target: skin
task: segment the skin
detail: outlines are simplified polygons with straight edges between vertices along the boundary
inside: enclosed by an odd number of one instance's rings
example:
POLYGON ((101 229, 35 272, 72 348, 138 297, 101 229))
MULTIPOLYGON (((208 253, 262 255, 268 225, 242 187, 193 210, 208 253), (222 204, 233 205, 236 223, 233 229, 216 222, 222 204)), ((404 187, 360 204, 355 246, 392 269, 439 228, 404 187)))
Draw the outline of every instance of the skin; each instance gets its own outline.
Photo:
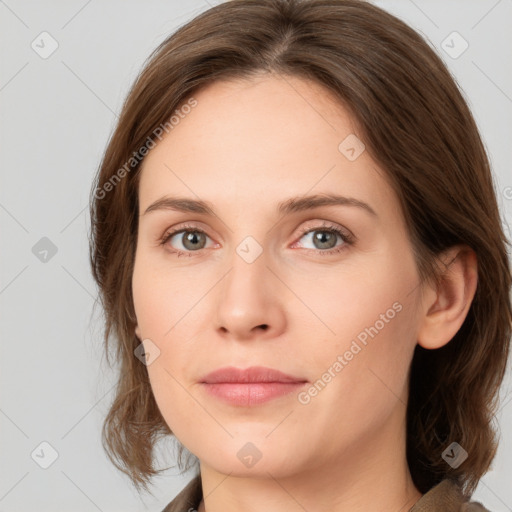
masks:
POLYGON ((421 283, 399 203, 385 175, 366 150, 352 162, 337 148, 342 140, 358 131, 348 112, 321 85, 298 78, 267 75, 249 80, 215 82, 194 95, 198 104, 144 159, 139 191, 139 228, 132 284, 137 321, 136 336, 161 352, 147 368, 153 392, 163 417, 180 442, 199 458, 204 497, 199 511, 327 511, 408 510, 422 496, 411 480, 405 454, 405 422, 408 372, 416 343, 432 350, 448 343, 463 323, 476 289, 476 259, 469 249, 456 246, 440 257, 440 262, 450 263, 439 289, 421 283), (211 371, 229 365, 244 368, 255 365, 268 366, 315 383, 351 345, 358 334, 373 325, 397 302, 402 308, 344 367, 308 404, 300 403, 295 392, 253 407, 231 406, 207 394, 198 380, 211 371), (368 203, 377 215, 355 206, 331 205, 280 216, 275 209, 278 203, 294 196, 334 193, 368 203), (211 202, 216 215, 183 212, 167 209, 145 212, 149 205, 168 194, 211 202), (324 253, 345 243, 339 237, 326 248, 313 240, 316 230, 324 234, 325 224, 351 231, 356 241, 335 254, 324 253), (206 238, 185 246, 182 232, 160 246, 158 240, 168 231, 185 223, 206 232, 206 238), (255 239, 262 253, 250 264, 235 250, 248 235, 255 239), (262 455, 260 461, 248 468, 236 454, 250 441, 262 455), (171 249, 188 250, 192 257, 175 255, 171 249))

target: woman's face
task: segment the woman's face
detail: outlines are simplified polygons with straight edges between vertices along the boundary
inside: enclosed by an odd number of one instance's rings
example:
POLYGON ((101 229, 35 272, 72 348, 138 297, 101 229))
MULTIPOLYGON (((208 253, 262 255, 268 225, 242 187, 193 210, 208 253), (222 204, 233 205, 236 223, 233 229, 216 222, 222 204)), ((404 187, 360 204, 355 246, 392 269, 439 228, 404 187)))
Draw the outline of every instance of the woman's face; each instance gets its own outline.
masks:
POLYGON ((158 407, 174 435, 207 466, 225 474, 284 477, 311 468, 332 467, 354 460, 366 463, 385 446, 395 447, 403 442, 408 370, 417 338, 420 297, 419 277, 397 197, 385 177, 354 134, 355 128, 347 112, 319 85, 296 78, 263 78, 257 80, 215 82, 194 96, 198 102, 145 157, 139 189, 139 227, 133 281, 134 302, 138 325, 136 331, 149 354, 147 369, 158 407), (254 366, 268 367, 295 377, 298 383, 278 384, 256 384, 204 384, 206 374, 224 367, 243 369, 254 366), (164 198, 184 200, 162 208, 147 208, 164 198), (172 230, 179 231, 163 244, 158 242, 172 230), (322 198, 347 197, 322 204, 322 198), (204 201, 212 211, 196 205, 204 201))

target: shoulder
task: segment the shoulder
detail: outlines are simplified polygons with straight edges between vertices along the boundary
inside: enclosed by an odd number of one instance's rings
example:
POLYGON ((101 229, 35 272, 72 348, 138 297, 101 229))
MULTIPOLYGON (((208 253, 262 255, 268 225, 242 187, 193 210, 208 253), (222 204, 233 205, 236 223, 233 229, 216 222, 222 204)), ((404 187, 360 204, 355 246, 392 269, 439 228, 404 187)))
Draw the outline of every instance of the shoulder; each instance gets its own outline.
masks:
POLYGON ((490 512, 488 509, 483 506, 480 502, 476 501, 468 501, 470 502, 463 503, 460 507, 459 512, 490 512))
POLYGON ((471 501, 464 495, 460 486, 456 481, 448 479, 444 479, 432 488, 418 500, 418 501, 408 512, 491 512, 478 501, 471 501))
POLYGON ((200 474, 191 480, 180 492, 161 512, 196 512, 202 497, 202 488, 200 474))

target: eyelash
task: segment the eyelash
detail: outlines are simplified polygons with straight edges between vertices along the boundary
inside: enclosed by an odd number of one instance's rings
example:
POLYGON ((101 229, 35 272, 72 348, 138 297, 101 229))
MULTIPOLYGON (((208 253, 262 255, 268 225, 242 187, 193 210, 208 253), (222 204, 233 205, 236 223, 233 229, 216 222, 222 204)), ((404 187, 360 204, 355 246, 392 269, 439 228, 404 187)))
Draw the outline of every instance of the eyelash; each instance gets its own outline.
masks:
MULTIPOLYGON (((314 227, 302 228, 299 239, 309 233, 317 231, 334 233, 340 236, 344 243, 340 246, 328 250, 312 249, 305 249, 306 251, 324 255, 332 255, 346 250, 349 246, 354 244, 355 240, 354 236, 343 231, 339 228, 333 225, 323 225, 314 227)), ((179 228, 165 233, 158 241, 159 245, 163 246, 175 235, 179 233, 196 232, 201 233, 208 236, 206 232, 201 229, 191 225, 184 225, 179 228)), ((175 254, 179 257, 183 256, 192 257, 194 252, 201 252, 199 251, 184 251, 177 249, 168 249, 171 253, 175 254)))

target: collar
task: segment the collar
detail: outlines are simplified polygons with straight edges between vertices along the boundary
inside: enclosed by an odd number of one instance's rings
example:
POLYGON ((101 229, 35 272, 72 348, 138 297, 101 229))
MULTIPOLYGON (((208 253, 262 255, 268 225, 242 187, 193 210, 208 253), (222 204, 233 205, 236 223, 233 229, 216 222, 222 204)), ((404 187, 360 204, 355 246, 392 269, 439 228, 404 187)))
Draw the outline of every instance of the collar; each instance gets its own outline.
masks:
MULTIPOLYGON (((464 495, 459 485, 456 481, 449 479, 445 479, 433 487, 416 502, 408 512, 490 512, 481 503, 468 500, 464 495)), ((192 509, 196 511, 203 496, 202 491, 201 476, 197 474, 182 490, 161 512, 186 512, 192 509)))

